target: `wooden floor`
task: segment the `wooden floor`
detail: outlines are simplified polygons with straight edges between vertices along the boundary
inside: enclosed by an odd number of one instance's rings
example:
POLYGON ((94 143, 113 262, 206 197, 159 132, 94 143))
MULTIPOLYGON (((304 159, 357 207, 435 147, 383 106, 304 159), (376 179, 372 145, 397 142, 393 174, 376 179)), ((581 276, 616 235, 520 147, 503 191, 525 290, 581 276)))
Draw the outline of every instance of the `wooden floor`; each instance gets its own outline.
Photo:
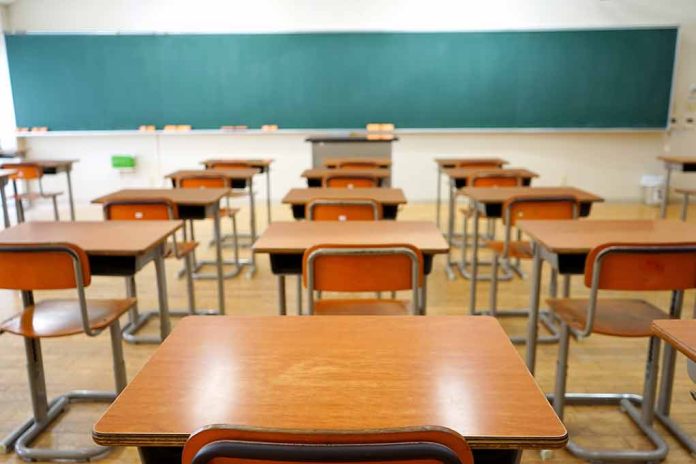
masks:
MULTIPOLYGON (((647 343, 643 340, 629 340, 594 336, 581 343, 571 343, 568 391, 641 392, 647 343)), ((73 389, 113 389, 108 333, 92 339, 84 336, 42 341, 49 397, 73 389)), ((0 337, 0 436, 8 433, 30 415, 31 409, 28 393, 23 344, 21 338, 6 334, 0 337)), ((569 432, 582 443, 596 446, 645 448, 649 446, 628 419, 613 408, 585 408, 569 408, 566 419, 569 432)), ((241 276, 226 282, 227 310, 229 315, 276 315, 276 281, 270 272, 268 256, 261 255, 258 260, 258 273, 251 279, 241 276)), ((467 313, 469 286, 466 280, 447 281, 444 271, 445 258, 439 257, 429 281, 429 315, 454 315, 467 313)), ((104 409, 103 405, 74 405, 69 413, 39 444, 58 446, 89 446, 91 425, 104 409)), ((688 431, 696 436, 696 403, 689 397, 689 388, 696 389, 687 377, 684 358, 679 356, 672 415, 683 423, 688 431)), ((658 209, 635 204, 598 204, 593 211, 593 218, 656 218, 658 209)), ((526 306, 529 299, 529 281, 517 280, 500 284, 500 308, 526 306)), ((539 383, 546 392, 552 389, 557 345, 541 345, 537 365, 539 383)), ((156 302, 154 271, 151 265, 137 276, 140 305, 143 309, 154 307, 156 302)), ((87 292, 90 297, 116 297, 125 295, 122 279, 97 277, 87 292)), ((156 347, 126 345, 125 354, 129 378, 134 376, 156 347)), ((185 284, 176 278, 177 264, 168 262, 168 283, 171 308, 182 307, 185 301, 185 284)), ((399 215, 400 219, 434 220, 434 207, 431 203, 404 206, 399 215)), ((195 284, 199 308, 212 307, 216 300, 214 281, 200 281, 195 284)), ((8 317, 20 309, 18 294, 0 290, 0 320, 8 317)), ((666 462, 673 464, 695 461, 671 437, 667 437, 671 451, 666 462)), ((139 463, 135 449, 116 449, 102 462, 139 463)), ((524 333, 524 319, 505 319, 502 323, 510 333, 524 333)), ((78 208, 79 219, 100 219, 100 209, 90 206, 78 208)), ((579 461, 564 451, 556 451, 550 462, 562 463, 579 461)), ((274 220, 291 220, 289 208, 278 205, 273 212, 274 220)), ((197 236, 205 243, 210 235, 210 223, 200 223, 197 236)), ((669 294, 654 294, 648 299, 667 309, 669 294)), ((294 278, 288 281, 289 312, 294 313, 294 278)), ((690 292, 686 298, 684 317, 690 319, 695 296, 690 292)), ((488 285, 479 284, 479 305, 486 306, 488 285)), ((580 278, 574 278, 572 290, 574 295, 586 294, 580 278)), ((31 211, 32 219, 51 218, 50 210, 31 211)), ((540 461, 538 452, 525 452, 523 462, 540 461)), ((21 462, 13 455, 0 457, 0 462, 21 462)), ((203 255, 212 255, 212 250, 203 245, 203 255)), ((263 231, 265 212, 261 206, 260 213, 263 231)), ((675 204, 671 212, 676 216, 678 208, 675 204)), ((696 208, 690 213, 696 221, 696 208)), ((240 225, 248 224, 242 215, 240 225)), ((156 331, 156 322, 150 330, 156 331)))

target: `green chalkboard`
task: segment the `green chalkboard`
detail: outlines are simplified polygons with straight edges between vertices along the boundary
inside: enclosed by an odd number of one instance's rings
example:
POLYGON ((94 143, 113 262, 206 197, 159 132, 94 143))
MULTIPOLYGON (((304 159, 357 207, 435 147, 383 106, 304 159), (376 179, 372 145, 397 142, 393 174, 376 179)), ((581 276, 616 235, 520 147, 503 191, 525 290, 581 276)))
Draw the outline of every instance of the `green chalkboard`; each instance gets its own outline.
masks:
POLYGON ((240 124, 256 127, 276 123, 282 128, 360 128, 373 121, 394 122, 398 128, 665 128, 668 116, 677 32, 675 28, 638 29, 437 33, 333 33, 182 35, 10 35, 6 38, 17 126, 46 126, 53 130, 91 130, 134 129, 143 124, 189 124, 198 129, 240 124))

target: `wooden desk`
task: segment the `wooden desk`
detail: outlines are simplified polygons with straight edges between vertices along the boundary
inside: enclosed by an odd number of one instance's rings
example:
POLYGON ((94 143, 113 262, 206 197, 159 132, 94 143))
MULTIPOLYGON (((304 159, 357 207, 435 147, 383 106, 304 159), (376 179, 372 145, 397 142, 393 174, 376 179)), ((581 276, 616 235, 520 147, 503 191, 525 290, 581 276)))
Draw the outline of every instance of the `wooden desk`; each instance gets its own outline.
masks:
POLYGON ((383 157, 331 157, 323 159, 322 163, 323 167, 334 169, 339 167, 340 164, 345 163, 375 163, 379 168, 386 169, 390 169, 393 161, 389 158, 383 157))
POLYGON ((91 202, 102 204, 112 201, 127 200, 168 199, 177 205, 180 220, 200 220, 212 217, 214 221, 214 229, 216 248, 216 264, 218 288, 218 304, 220 313, 225 314, 225 308, 223 265, 220 224, 220 200, 231 194, 231 190, 227 189, 123 189, 95 199, 91 202))
POLYGON ((678 156, 672 156, 667 155, 663 156, 659 156, 658 159, 663 162, 666 170, 665 191, 660 210, 660 217, 664 219, 666 215, 670 192, 671 177, 672 171, 689 172, 696 172, 696 157, 678 156))
MULTIPOLYGON (((355 221, 351 222, 317 221, 303 221, 299 222, 275 222, 265 231, 254 245, 254 253, 266 253, 270 255, 272 273, 278 276, 279 300, 279 309, 281 314, 286 314, 285 290, 285 276, 291 274, 298 275, 298 312, 302 308, 301 291, 302 258, 306 249, 321 243, 378 245, 400 243, 411 243, 424 253, 424 271, 426 275, 431 272, 434 255, 447 253, 449 247, 433 223, 422 221, 355 221)), ((426 295, 422 297, 425 304, 426 295)))
POLYGON ((239 163, 246 164, 248 167, 258 169, 259 173, 266 173, 266 198, 267 220, 268 224, 272 223, 271 212, 271 177, 270 179, 271 164, 275 161, 272 159, 245 159, 223 158, 211 159, 205 160, 201 163, 204 164, 206 169, 212 169, 214 165, 224 163, 239 163))
MULTIPOLYGON (((508 200, 518 195, 533 195, 550 197, 567 196, 574 196, 578 201, 580 206, 579 215, 583 217, 588 216, 593 203, 603 201, 601 197, 573 187, 466 187, 459 190, 459 194, 470 199, 474 212, 473 218, 471 275, 470 280, 471 289, 469 305, 471 314, 476 313, 476 287, 478 274, 479 224, 479 217, 501 218, 503 214, 503 204, 508 200)), ((448 263, 453 264, 450 259, 448 263)))
POLYGON ((352 175, 359 176, 368 176, 377 178, 379 187, 383 186, 385 180, 391 176, 390 170, 385 168, 369 169, 349 169, 327 168, 315 168, 304 170, 300 177, 307 178, 307 187, 323 187, 324 177, 337 175, 339 176, 343 175, 348 176, 352 175))
POLYGON ((686 221, 688 213, 688 208, 689 204, 690 196, 696 195, 696 188, 676 188, 675 192, 683 195, 682 209, 681 211, 680 218, 682 221, 686 221))
POLYGON ((426 424, 448 427, 463 435, 474 450, 475 458, 504 463, 517 462, 521 449, 560 448, 567 442, 567 432, 496 320, 489 317, 385 317, 381 316, 315 317, 212 317, 185 317, 95 425, 92 438, 100 445, 139 446, 145 463, 180 463, 182 446, 193 431, 207 424, 222 423, 251 427, 339 430, 393 428, 426 424))
POLYGON ((16 171, 9 169, 0 169, 0 197, 2 205, 3 217, 5 229, 11 226, 8 209, 7 197, 5 189, 8 183, 10 176, 16 171))
POLYGON ((182 227, 182 221, 105 221, 93 222, 77 221, 75 222, 28 222, 0 231, 0 244, 69 242, 81 247, 87 253, 92 274, 102 276, 133 276, 149 262, 154 260, 156 272, 159 302, 159 311, 161 319, 160 336, 162 341, 169 334, 170 328, 164 260, 165 245, 168 237, 182 227))
POLYGON ((402 189, 396 188, 362 188, 358 189, 336 188, 299 188, 291 189, 282 200, 282 203, 291 205, 294 219, 305 219, 305 206, 314 199, 331 199, 342 200, 372 198, 381 204, 383 208, 383 215, 384 219, 396 219, 399 205, 406 204, 407 201, 402 189))
POLYGON ((43 159, 21 159, 21 160, 4 163, 0 166, 3 169, 12 169, 12 164, 21 163, 33 163, 41 166, 45 175, 56 175, 60 173, 66 174, 70 214, 71 220, 75 222, 75 211, 71 177, 72 165, 80 160, 73 159, 65 160, 43 159))

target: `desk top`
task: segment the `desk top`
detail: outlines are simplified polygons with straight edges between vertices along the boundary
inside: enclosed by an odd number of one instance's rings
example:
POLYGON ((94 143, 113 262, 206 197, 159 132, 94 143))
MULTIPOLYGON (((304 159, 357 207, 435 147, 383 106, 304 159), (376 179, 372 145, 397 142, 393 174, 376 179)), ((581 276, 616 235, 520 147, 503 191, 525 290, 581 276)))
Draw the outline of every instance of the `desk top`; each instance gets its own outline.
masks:
POLYGON ((392 160, 390 158, 380 157, 327 157, 322 160, 322 166, 330 168, 336 168, 339 164, 344 163, 365 163, 365 162, 378 164, 380 168, 390 168, 392 164, 392 160))
POLYGON ((500 158, 490 157, 492 158, 436 158, 435 161, 440 167, 447 166, 465 167, 473 165, 492 164, 496 164, 501 167, 509 162, 505 160, 500 158))
POLYGON ((50 243, 65 242, 72 243, 84 249, 88 255, 112 256, 138 256, 146 253, 161 243, 183 225, 182 221, 86 221, 64 222, 47 222, 34 221, 23 223, 0 231, 0 244, 17 243, 50 243))
POLYGON ((305 204, 315 199, 361 199, 370 198, 382 204, 404 204, 408 202, 401 188, 359 188, 355 189, 343 188, 317 187, 319 188, 295 188, 290 190, 283 199, 282 202, 286 204, 305 204))
POLYGON ((0 167, 4 168, 11 167, 12 164, 17 164, 30 163, 37 164, 45 168, 62 168, 71 167, 71 165, 80 161, 76 159, 38 159, 28 158, 20 160, 4 162, 0 167))
POLYGON ((208 169, 186 170, 179 170, 166 175, 165 178, 170 178, 177 181, 181 178, 194 176, 199 177, 218 177, 222 176, 230 180, 238 180, 240 179, 247 180, 260 173, 260 170, 256 168, 242 168, 238 169, 208 169))
POLYGON ((653 334, 661 338, 681 352, 683 354, 693 361, 696 361, 696 320, 664 319, 666 320, 657 320, 653 321, 651 326, 653 334))
POLYGON ((304 171, 300 176, 304 178, 322 178, 326 176, 348 176, 352 175, 359 176, 369 176, 379 178, 388 178, 391 174, 389 169, 382 168, 368 169, 352 169, 330 168, 312 168, 304 171))
POLYGON ((92 433, 97 444, 125 446, 182 446, 191 432, 206 424, 223 423, 249 427, 339 430, 374 429, 429 425, 448 427, 463 435, 473 448, 556 448, 564 446, 568 434, 498 322, 490 317, 445 316, 412 317, 353 316, 315 317, 272 316, 257 317, 205 316, 184 318, 96 424, 92 433))
POLYGON ((447 175, 448 177, 456 179, 468 178, 475 175, 491 175, 500 174, 512 176, 517 176, 523 178, 535 178, 540 176, 537 173, 523 168, 488 168, 484 169, 478 168, 472 168, 461 167, 457 168, 447 168, 443 169, 443 173, 447 175))
POLYGON ((426 254, 442 254, 447 252, 449 248, 445 239, 434 223, 425 221, 309 221, 289 222, 273 221, 253 245, 254 251, 258 253, 280 253, 291 254, 302 253, 308 248, 320 243, 331 244, 354 244, 377 245, 400 243, 411 243, 426 254))
POLYGON ((663 155, 664 156, 658 156, 658 159, 665 162, 675 164, 696 164, 696 157, 663 155))
POLYGON ((558 196, 573 195, 581 202, 602 202, 603 198, 585 191, 572 187, 465 187, 458 190, 458 194, 463 195, 479 203, 503 203, 507 200, 517 195, 539 195, 558 196))
POLYGON ((627 243, 696 243, 696 224, 672 220, 550 220, 518 221, 516 226, 535 240, 554 253, 587 253, 597 246, 610 242, 627 243))
POLYGON ((202 161, 201 164, 205 165, 207 168, 211 166, 216 164, 227 163, 239 163, 246 164, 253 167, 259 167, 266 168, 272 164, 274 160, 272 159, 245 159, 223 158, 214 158, 202 161))
POLYGON ((677 188, 676 187, 675 192, 685 194, 691 195, 696 194, 696 188, 677 188))
POLYGON ((123 200, 160 199, 164 198, 170 200, 178 205, 201 206, 205 206, 217 203, 223 198, 230 195, 234 195, 233 191, 229 189, 208 188, 204 189, 123 189, 94 199, 91 203, 105 203, 110 201, 123 200))

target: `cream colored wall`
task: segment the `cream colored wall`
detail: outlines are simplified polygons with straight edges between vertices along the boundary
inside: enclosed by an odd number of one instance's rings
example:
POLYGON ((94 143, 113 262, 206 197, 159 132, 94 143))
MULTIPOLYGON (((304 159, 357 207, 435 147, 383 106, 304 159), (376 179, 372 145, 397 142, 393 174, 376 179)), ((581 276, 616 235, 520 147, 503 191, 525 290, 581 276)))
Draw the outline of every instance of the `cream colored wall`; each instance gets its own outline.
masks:
MULTIPOLYGON (((136 0, 19 0, 7 8, 9 27, 14 30, 65 32, 71 31, 94 32, 250 32, 340 30, 469 30, 636 26, 640 25, 677 24, 681 26, 679 54, 675 83, 674 113, 679 122, 670 133, 478 133, 406 135, 395 145, 394 183, 403 187, 411 200, 429 200, 435 197, 435 173, 432 158, 439 155, 493 155, 505 157, 513 164, 528 167, 541 173, 539 184, 570 184, 591 190, 613 200, 630 200, 639 198, 638 182, 641 174, 662 172, 654 157, 666 151, 676 154, 695 154, 696 131, 682 127, 686 116, 694 113, 687 100, 690 85, 696 84, 696 2, 689 0, 536 0, 518 1, 434 0, 427 2, 416 0, 293 0, 222 1, 136 0)), ((195 166, 197 161, 212 153, 242 156, 271 156, 278 159, 274 175, 274 197, 279 198, 290 186, 303 185, 297 175, 310 164, 309 146, 297 135, 269 136, 179 136, 161 138, 158 151, 152 138, 137 137, 87 137, 30 139, 27 144, 34 156, 76 156, 82 159, 74 176, 79 196, 83 201, 102 191, 113 189, 123 182, 158 186, 163 172, 183 166, 195 166), (137 154, 141 162, 138 174, 120 177, 108 169, 108 155, 121 152, 137 154)), ((696 176, 676 175, 675 185, 695 185, 696 176)))

